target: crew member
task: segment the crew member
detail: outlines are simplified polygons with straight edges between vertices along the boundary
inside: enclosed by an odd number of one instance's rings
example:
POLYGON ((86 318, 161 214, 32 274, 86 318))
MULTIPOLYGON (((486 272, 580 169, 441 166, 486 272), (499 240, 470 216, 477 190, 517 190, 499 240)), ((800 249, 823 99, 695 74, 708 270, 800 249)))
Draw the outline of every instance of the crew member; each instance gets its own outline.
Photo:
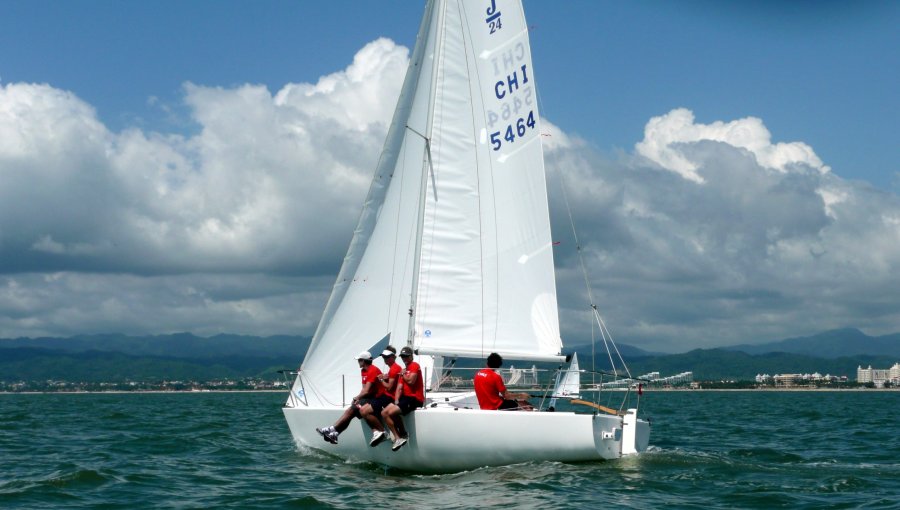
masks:
MULTIPOLYGON (((474 377, 474 388, 481 410, 492 410, 505 409, 516 410, 525 407, 515 400, 529 398, 528 393, 512 393, 508 392, 501 377, 495 370, 502 366, 503 359, 498 353, 491 353, 488 357, 486 363, 487 367, 477 372, 474 377)), ((526 403, 528 408, 532 407, 526 403)))
POLYGON ((382 413, 385 423, 395 439, 392 446, 392 451, 397 451, 408 442, 409 437, 404 425, 401 415, 405 415, 424 405, 425 398, 424 391, 424 382, 420 365, 413 360, 413 350, 408 346, 401 348, 400 357, 406 368, 401 372, 393 402, 384 409, 382 413))
POLYGON ((382 373, 380 369, 372 364, 373 360, 372 355, 367 351, 363 351, 356 357, 361 372, 362 382, 362 387, 358 395, 353 398, 351 404, 333 425, 315 429, 328 443, 337 444, 339 435, 348 427, 353 418, 361 418, 360 409, 369 403, 370 399, 377 397, 380 387, 383 391, 383 386, 377 379, 382 373))
POLYGON ((382 411, 393 402, 398 382, 402 368, 400 364, 396 362, 396 348, 389 345, 380 355, 388 368, 388 372, 377 377, 380 387, 378 396, 370 401, 360 409, 360 414, 374 432, 369 446, 375 447, 388 437, 388 433, 384 429, 380 419, 382 411))

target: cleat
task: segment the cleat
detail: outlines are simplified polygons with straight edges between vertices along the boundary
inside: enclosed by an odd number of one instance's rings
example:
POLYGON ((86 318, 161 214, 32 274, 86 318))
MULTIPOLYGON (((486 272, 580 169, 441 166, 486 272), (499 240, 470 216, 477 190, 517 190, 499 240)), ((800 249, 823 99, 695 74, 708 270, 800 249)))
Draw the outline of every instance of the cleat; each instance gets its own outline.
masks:
POLYGON ((387 438, 387 434, 383 431, 375 431, 372 436, 372 438, 369 444, 371 447, 375 447, 385 440, 387 438))

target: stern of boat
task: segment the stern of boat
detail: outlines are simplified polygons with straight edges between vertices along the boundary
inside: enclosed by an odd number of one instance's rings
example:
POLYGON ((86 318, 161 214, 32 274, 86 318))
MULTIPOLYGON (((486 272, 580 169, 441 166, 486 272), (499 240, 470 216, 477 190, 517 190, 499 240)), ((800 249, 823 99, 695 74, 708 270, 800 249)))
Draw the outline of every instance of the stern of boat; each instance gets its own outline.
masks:
POLYGON ((628 409, 622 419, 622 437, 621 452, 622 456, 638 454, 646 450, 649 444, 650 428, 649 422, 637 418, 637 409, 628 409))
POLYGON ((628 409, 623 416, 614 416, 599 414, 593 416, 594 447, 603 459, 611 459, 638 454, 646 450, 649 446, 650 430, 649 422, 637 418, 637 409, 628 409))

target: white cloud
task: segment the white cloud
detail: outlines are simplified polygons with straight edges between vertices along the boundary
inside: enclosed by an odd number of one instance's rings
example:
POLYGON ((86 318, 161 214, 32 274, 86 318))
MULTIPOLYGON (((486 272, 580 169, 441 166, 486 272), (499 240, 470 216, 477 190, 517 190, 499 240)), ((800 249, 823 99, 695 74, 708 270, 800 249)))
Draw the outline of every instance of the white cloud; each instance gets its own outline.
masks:
POLYGON ((830 170, 816 155, 811 147, 801 142, 781 143, 771 144, 771 134, 765 127, 761 119, 750 117, 729 122, 716 121, 711 124, 697 124, 691 111, 681 107, 664 115, 652 118, 646 126, 644 140, 636 144, 636 152, 664 168, 677 173, 686 179, 702 184, 705 180, 696 172, 700 164, 680 149, 682 145, 706 140, 722 142, 732 146, 745 149, 751 152, 761 166, 785 172, 795 165, 801 165, 825 172, 830 170))
POLYGON ((185 85, 185 100, 200 131, 188 137, 132 130, 112 134, 97 118, 94 109, 73 95, 46 85, 10 84, 0 88, 0 230, 3 254, 0 271, 111 270, 150 274, 192 271, 247 270, 304 272, 336 267, 349 238, 348 225, 356 219, 392 111, 391 100, 372 101, 372 96, 397 97, 406 63, 408 50, 381 39, 362 49, 349 69, 330 75, 315 85, 288 85, 274 96, 263 86, 247 85, 229 89, 185 85))
POLYGON ((318 85, 290 84, 274 95, 258 84, 226 89, 186 84, 185 101, 200 130, 190 137, 130 129, 114 134, 100 122, 94 109, 73 94, 45 85, 14 83, 0 86, 0 274, 8 275, 0 301, 0 336, 115 331, 311 332, 326 298, 321 288, 295 288, 291 299, 277 295, 252 296, 260 281, 287 274, 331 281, 345 250, 381 146, 406 67, 408 50, 383 39, 364 46, 348 69, 323 78, 318 85), (245 299, 183 301, 185 289, 206 289, 228 279, 245 299))
MULTIPOLYGON (((409 51, 381 38, 361 49, 350 66, 310 84, 290 84, 275 93, 257 84, 225 89, 186 84, 183 98, 198 129, 191 137, 132 129, 114 133, 100 122, 93 108, 72 94, 47 85, 9 84, 0 87, 0 337, 106 332, 155 333, 188 330, 198 333, 311 333, 349 240, 390 120, 409 51)), ((634 154, 610 159, 547 121, 542 128, 550 173, 564 175, 600 307, 619 341, 664 351, 812 333, 833 327, 858 325, 873 333, 894 331, 900 320, 900 202, 896 195, 839 178, 803 142, 774 142, 761 119, 751 118, 698 124, 689 110, 678 109, 650 120, 634 154)), ((570 225, 560 200, 553 200, 554 233, 563 242, 556 250, 563 331, 570 344, 589 337, 581 277, 567 233, 570 225)), ((551 178, 551 198, 559 199, 558 184, 551 178)))
MULTIPOLYGON (((811 149, 801 152, 783 151, 786 146, 807 147, 803 144, 772 143, 761 120, 720 122, 698 128, 690 111, 677 110, 650 120, 643 143, 638 145, 637 156, 610 161, 586 150, 551 152, 551 167, 565 168, 588 256, 601 307, 622 342, 639 339, 654 349, 670 350, 768 340, 813 333, 836 327, 859 326, 874 334, 895 332, 900 321, 900 309, 890 303, 900 302, 900 227, 886 218, 900 218, 900 200, 897 195, 877 190, 866 184, 841 179, 815 158, 811 149)), ((579 274, 568 269, 559 288, 578 286, 579 274)), ((575 268, 561 253, 560 265, 575 268)), ((572 310, 583 302, 563 301, 572 310)), ((578 315, 564 311, 570 319, 578 315)))

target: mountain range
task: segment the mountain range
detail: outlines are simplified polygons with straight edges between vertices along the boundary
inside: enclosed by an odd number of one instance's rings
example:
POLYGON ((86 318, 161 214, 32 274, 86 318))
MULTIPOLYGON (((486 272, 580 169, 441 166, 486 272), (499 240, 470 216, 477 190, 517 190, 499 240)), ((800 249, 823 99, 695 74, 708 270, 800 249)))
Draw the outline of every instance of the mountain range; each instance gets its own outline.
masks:
MULTIPOLYGON (((298 366, 311 341, 309 337, 283 335, 262 337, 223 334, 205 338, 186 333, 168 335, 130 336, 119 334, 83 335, 66 338, 30 338, 0 339, 0 381, 39 380, 102 381, 185 379, 202 381, 223 378, 258 377, 274 378, 278 369, 292 369, 298 366)), ((813 336, 793 338, 760 344, 696 350, 677 354, 654 353, 624 344, 617 345, 634 376, 655 371, 665 376, 692 370, 695 380, 726 379, 748 380, 761 373, 813 373, 846 375, 853 381, 858 365, 887 368, 900 360, 900 333, 875 337, 869 336, 857 329, 848 328, 823 332, 813 336)), ((583 369, 609 370, 608 356, 602 344, 594 347, 595 363, 591 362, 592 346, 581 345, 565 350, 578 353, 583 369)))
POLYGON ((778 341, 754 345, 743 344, 724 348, 728 350, 739 351, 754 355, 778 352, 798 354, 829 359, 860 355, 879 355, 900 358, 900 333, 896 333, 877 337, 869 336, 857 329, 851 328, 846 328, 827 331, 813 336, 790 338, 778 341))
POLYGON ((209 381, 214 379, 251 377, 278 378, 277 370, 297 368, 312 339, 308 337, 286 335, 263 337, 222 334, 206 338, 187 333, 167 335, 143 336, 128 336, 120 334, 85 335, 62 338, 57 337, 0 339, 0 381, 11 382, 15 381, 58 380, 92 382, 175 380, 209 381))

